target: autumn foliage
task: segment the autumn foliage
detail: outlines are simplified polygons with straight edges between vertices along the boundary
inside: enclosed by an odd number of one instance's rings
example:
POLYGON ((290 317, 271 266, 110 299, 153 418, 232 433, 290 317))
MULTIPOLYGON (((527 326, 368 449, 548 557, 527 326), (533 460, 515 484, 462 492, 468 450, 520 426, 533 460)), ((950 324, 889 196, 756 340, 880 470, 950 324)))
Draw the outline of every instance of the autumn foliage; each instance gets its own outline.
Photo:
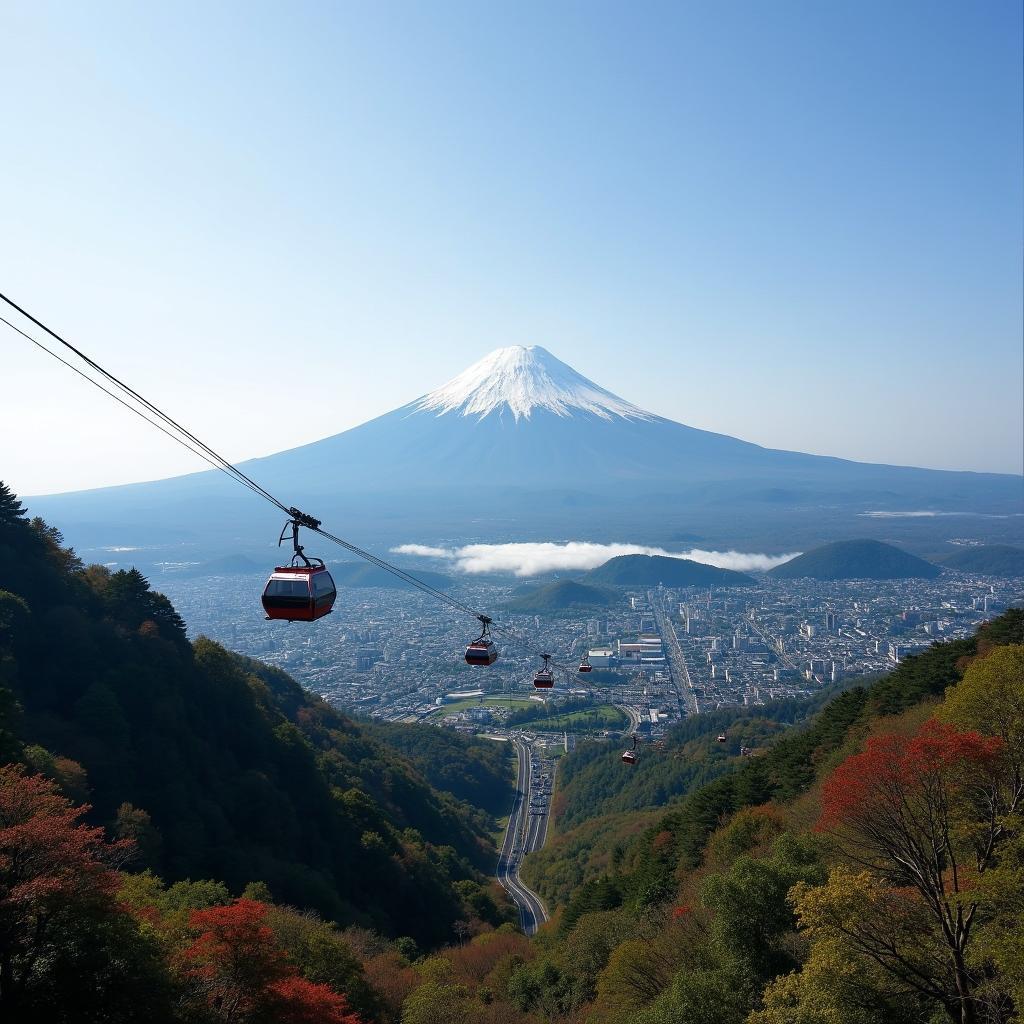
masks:
POLYGON ((192 912, 189 923, 197 937, 181 954, 179 964, 183 976, 188 979, 194 997, 202 1000, 217 1019, 226 1021, 277 1022, 284 1024, 358 1024, 358 1016, 349 1013, 346 999, 325 985, 313 983, 301 977, 276 944, 273 932, 266 922, 268 908, 262 902, 241 898, 231 904, 192 912))
POLYGON ((864 752, 849 758, 837 767, 824 785, 822 797, 823 812, 818 824, 818 830, 845 828, 853 829, 885 846, 885 828, 903 831, 919 818, 907 814, 933 805, 949 807, 951 801, 970 800, 992 781, 1002 743, 997 737, 985 737, 977 732, 960 732, 948 725, 933 720, 927 722, 915 736, 886 735, 870 739, 864 752))
POLYGON ((832 833, 846 859, 867 869, 858 877, 837 869, 827 887, 798 896, 805 925, 824 935, 841 936, 852 951, 885 969, 906 987, 942 1004, 952 1019, 965 1022, 980 1020, 987 974, 972 958, 972 942, 979 921, 978 880, 997 864, 1001 845, 1008 839, 1006 768, 1003 739, 929 720, 913 736, 887 735, 870 739, 864 752, 844 760, 824 784, 819 830, 832 833), (920 960, 922 949, 943 952, 920 960))
POLYGON ((42 777, 26 775, 22 765, 0 766, 0 1010, 15 1005, 47 959, 52 956, 51 942, 69 914, 101 911, 117 885, 117 876, 110 866, 111 859, 124 852, 126 844, 105 844, 102 829, 88 826, 81 821, 89 807, 75 807, 57 791, 56 783, 42 777))

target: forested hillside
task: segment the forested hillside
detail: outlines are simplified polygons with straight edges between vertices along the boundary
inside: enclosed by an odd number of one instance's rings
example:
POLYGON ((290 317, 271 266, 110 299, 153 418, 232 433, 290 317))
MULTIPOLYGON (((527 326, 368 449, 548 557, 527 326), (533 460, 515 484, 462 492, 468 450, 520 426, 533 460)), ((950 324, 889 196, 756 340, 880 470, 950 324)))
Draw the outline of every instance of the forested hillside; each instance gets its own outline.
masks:
POLYGON ((430 726, 375 722, 359 724, 364 734, 377 738, 406 756, 434 787, 497 817, 506 815, 515 795, 515 763, 513 753, 508 744, 463 736, 450 730, 430 726))
POLYGON ((959 571, 986 574, 1002 577, 1011 577, 1024 575, 1024 548, 1005 545, 994 544, 962 548, 941 559, 941 564, 945 567, 959 571))
POLYGON ((984 627, 976 638, 936 645, 872 685, 839 694, 815 717, 661 812, 645 811, 646 827, 637 840, 630 837, 631 814, 592 819, 563 837, 564 860, 549 859, 534 873, 563 904, 519 986, 521 1007, 536 1010, 553 1002, 562 1014, 600 1022, 627 1017, 642 1024, 696 1024, 707 1020, 753 1024, 874 1024, 941 1020, 980 1022, 1014 1021, 1024 996, 1019 915, 1024 905, 1024 849, 1019 817, 1024 786, 1024 612, 1014 610, 984 627), (562 887, 582 834, 601 854, 590 862, 603 868, 582 884, 562 887))
POLYGON ((623 771, 619 747, 603 742, 580 743, 572 755, 561 760, 554 806, 557 826, 544 848, 526 860, 522 876, 547 899, 562 903, 573 889, 607 869, 610 856, 621 857, 642 821, 649 824, 652 815, 695 789, 742 766, 745 756, 757 756, 789 727, 812 716, 841 691, 830 687, 809 700, 778 701, 762 707, 704 713, 684 720, 656 745, 640 743, 640 760, 631 771, 623 771))
MULTIPOLYGON (((138 837, 134 863, 169 879, 214 877, 238 893, 249 882, 262 881, 277 899, 432 945, 451 937, 452 923, 468 915, 455 883, 485 884, 496 854, 490 838, 497 793, 474 806, 450 794, 458 779, 434 788, 422 772, 379 732, 366 732, 278 671, 228 652, 206 638, 190 644, 175 609, 136 572, 83 566, 52 528, 26 519, 12 493, 0 490, 0 684, 5 689, 7 752, 58 781, 66 794, 92 805, 90 820, 114 834, 138 837)), ((459 791, 472 801, 482 784, 472 780, 459 791)), ((462 742, 454 736, 445 741, 451 749, 462 742)))

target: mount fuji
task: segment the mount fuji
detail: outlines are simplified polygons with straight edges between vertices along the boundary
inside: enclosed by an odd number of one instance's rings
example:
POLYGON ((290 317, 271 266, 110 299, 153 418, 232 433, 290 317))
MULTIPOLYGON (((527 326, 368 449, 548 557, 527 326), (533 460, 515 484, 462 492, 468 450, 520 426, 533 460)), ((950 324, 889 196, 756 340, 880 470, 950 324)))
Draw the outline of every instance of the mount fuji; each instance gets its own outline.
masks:
MULTIPOLYGON (((665 529, 686 530, 686 537, 735 544, 742 540, 785 549, 858 531, 898 534, 900 513, 919 512, 1010 518, 1021 526, 1022 480, 1014 476, 939 471, 859 463, 768 448, 659 417, 597 385, 538 345, 495 350, 439 388, 387 414, 324 440, 241 464, 247 474, 280 498, 318 516, 334 531, 354 530, 365 540, 448 538, 495 540, 495 534, 599 539, 613 530, 619 539, 668 538, 665 529), (866 510, 882 510, 883 518, 862 518, 866 510)), ((168 550, 176 545, 240 549, 273 531, 274 511, 260 507, 221 474, 210 471, 172 479, 31 499, 32 510, 61 526, 70 541, 86 549, 129 545, 168 550)))

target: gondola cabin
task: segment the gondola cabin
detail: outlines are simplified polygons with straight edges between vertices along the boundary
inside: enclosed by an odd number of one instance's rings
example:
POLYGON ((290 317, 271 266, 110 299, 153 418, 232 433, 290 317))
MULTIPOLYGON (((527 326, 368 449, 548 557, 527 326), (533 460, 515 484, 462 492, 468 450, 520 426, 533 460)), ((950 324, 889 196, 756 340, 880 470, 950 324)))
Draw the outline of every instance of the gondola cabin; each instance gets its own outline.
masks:
POLYGON ((482 640, 471 643, 467 648, 465 655, 466 662, 471 665, 491 665, 498 659, 498 651, 494 642, 489 640, 482 640))
POLYGON ((727 736, 724 732, 717 735, 717 742, 722 743, 727 742, 727 736))
POLYGON ((592 667, 587 659, 583 659, 580 664, 579 669, 579 673, 589 673, 592 671, 592 667))
POLYGON ((553 673, 546 671, 541 671, 535 674, 533 682, 534 687, 540 689, 549 689, 554 687, 554 678, 553 673))
POLYGON ((276 567, 266 584, 262 597, 262 603, 267 619, 276 620, 312 622, 330 613, 336 600, 337 592, 331 573, 323 565, 295 566, 276 567))
POLYGON ((620 756, 623 763, 630 765, 635 765, 637 761, 637 754, 631 750, 627 750, 620 756))

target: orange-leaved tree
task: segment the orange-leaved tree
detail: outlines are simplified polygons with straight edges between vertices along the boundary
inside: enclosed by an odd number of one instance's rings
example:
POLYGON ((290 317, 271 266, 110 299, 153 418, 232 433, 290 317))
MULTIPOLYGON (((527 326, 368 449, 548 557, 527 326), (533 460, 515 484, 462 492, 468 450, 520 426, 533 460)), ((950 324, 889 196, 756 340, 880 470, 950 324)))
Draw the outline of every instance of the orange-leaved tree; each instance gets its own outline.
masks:
POLYGON ((822 890, 798 887, 794 894, 800 920, 813 934, 841 936, 853 952, 867 957, 908 988, 939 1002, 954 1021, 971 1022, 979 1020, 978 971, 970 966, 969 947, 977 921, 978 903, 972 896, 979 875, 995 866, 998 848, 1006 836, 1004 806, 1007 790, 1001 739, 930 720, 914 736, 886 735, 870 739, 863 753, 851 757, 838 766, 824 785, 818 830, 830 833, 845 858, 862 869, 859 879, 840 870, 822 890))
POLYGON ((359 1024, 358 1016, 350 1012, 345 998, 326 985, 308 981, 289 963, 267 922, 268 907, 263 902, 242 898, 230 904, 192 912, 189 922, 196 938, 179 955, 179 969, 190 990, 192 999, 204 1005, 214 1019, 247 1024, 307 1024, 359 1024))
POLYGON ((0 1017, 11 1014, 22 1001, 32 980, 45 983, 46 967, 67 940, 68 920, 117 913, 112 896, 118 879, 110 864, 126 851, 126 843, 105 844, 102 828, 86 826, 81 820, 89 806, 75 806, 59 793, 55 782, 38 775, 27 775, 21 765, 10 764, 0 767, 0 1017))

